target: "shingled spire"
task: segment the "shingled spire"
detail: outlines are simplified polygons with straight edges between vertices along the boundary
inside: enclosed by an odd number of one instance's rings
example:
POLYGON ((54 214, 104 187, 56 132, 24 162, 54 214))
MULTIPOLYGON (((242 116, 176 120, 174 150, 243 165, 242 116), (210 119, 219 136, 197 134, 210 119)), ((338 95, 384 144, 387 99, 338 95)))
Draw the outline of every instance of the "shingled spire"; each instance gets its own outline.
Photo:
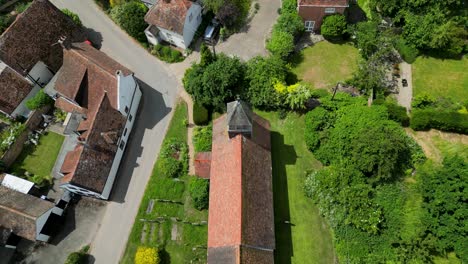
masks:
POLYGON ((231 138, 239 134, 243 135, 250 138, 252 135, 252 113, 248 105, 243 101, 239 99, 235 101, 227 104, 227 126, 229 137, 231 138))

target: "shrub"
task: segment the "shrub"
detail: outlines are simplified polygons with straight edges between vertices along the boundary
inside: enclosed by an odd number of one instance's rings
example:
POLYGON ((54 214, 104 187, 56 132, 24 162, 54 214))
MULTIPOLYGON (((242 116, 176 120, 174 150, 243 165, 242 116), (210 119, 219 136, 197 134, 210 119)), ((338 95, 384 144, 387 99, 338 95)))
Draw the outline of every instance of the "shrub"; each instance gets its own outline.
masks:
POLYGON ((389 119, 395 121, 399 123, 403 126, 405 127, 409 126, 409 117, 407 114, 406 108, 395 104, 396 103, 386 103, 384 104, 387 109, 389 119))
POLYGON ((341 39, 346 32, 347 24, 345 16, 340 14, 336 14, 334 15, 326 16, 323 21, 323 23, 321 27, 321 34, 322 34, 324 38, 333 40, 334 39, 341 39))
POLYGON ((198 125, 204 125, 208 123, 208 117, 209 119, 208 111, 204 106, 196 103, 193 106, 193 119, 195 124, 198 125))
POLYGON ((403 59, 405 61, 410 64, 414 62, 419 54, 419 53, 418 49, 410 45, 408 45, 404 39, 401 38, 397 40, 395 44, 395 48, 396 48, 403 59))
POLYGON ((146 247, 138 247, 137 251, 135 255, 135 264, 158 264, 160 263, 160 259, 158 249, 154 248, 146 247))
POLYGON ((26 100, 26 105, 28 109, 33 110, 38 109, 42 107, 47 105, 51 105, 54 102, 52 98, 49 97, 43 90, 39 90, 39 92, 33 97, 27 101, 26 100))
POLYGON ((147 25, 143 18, 148 10, 146 6, 142 3, 138 1, 129 1, 131 2, 126 2, 120 5, 117 5, 112 8, 110 14, 111 18, 120 26, 131 36, 137 40, 141 42, 146 42, 146 37, 144 31, 146 29, 147 25))
POLYGON ((281 14, 290 13, 296 13, 297 11, 297 1, 295 0, 283 0, 281 9, 277 9, 280 11, 277 13, 281 14))
POLYGON ((184 58, 181 52, 164 45, 158 44, 154 46, 151 52, 151 53, 156 56, 163 61, 170 63, 173 63, 183 61, 184 58))
POLYGON ((81 27, 82 25, 82 23, 79 17, 76 13, 73 12, 68 9, 62 9, 61 11, 66 15, 72 19, 75 23, 76 24, 81 27))
POLYGON ((282 31, 290 34, 295 37, 296 37, 302 33, 303 33, 304 29, 304 24, 302 18, 296 13, 298 12, 291 12, 293 13, 286 12, 288 13, 281 14, 278 19, 276 24, 274 26, 273 30, 276 31, 282 31))
POLYGON ((208 209, 209 195, 209 184, 208 180, 196 177, 193 177, 191 181, 190 182, 189 189, 190 195, 193 201, 194 208, 198 210, 208 209))
POLYGON ((211 151, 212 145, 212 126, 210 125, 211 126, 201 127, 196 127, 194 131, 193 138, 193 142, 195 150, 195 152, 202 152, 211 151))
POLYGON ((211 51, 208 46, 206 46, 203 42, 200 49, 200 65, 203 67, 208 65, 212 63, 215 59, 211 51))
POLYGON ((110 7, 112 8, 118 5, 120 5, 126 2, 128 0, 108 0, 109 2, 110 7))
POLYGON ((273 55, 278 57, 282 59, 287 59, 287 58, 294 50, 294 36, 289 33, 281 31, 273 31, 271 38, 267 41, 267 43, 266 47, 273 55))
POLYGON ((422 108, 431 107, 435 106, 436 100, 435 98, 428 94, 422 94, 413 98, 412 105, 413 108, 422 108))
POLYGON ((65 262, 65 264, 84 264, 88 262, 87 257, 87 253, 89 250, 89 246, 87 245, 88 246, 84 246, 80 251, 71 253, 67 258, 65 262))
POLYGON ((415 130, 428 130, 432 128, 444 131, 464 134, 468 134, 468 114, 465 114, 457 112, 442 112, 438 110, 432 109, 424 109, 422 110, 415 110, 413 111, 410 123, 411 128, 415 130))
POLYGON ((54 110, 54 115, 56 122, 64 122, 68 113, 57 108, 57 109, 54 110))
POLYGON ((309 150, 314 151, 318 149, 320 145, 320 141, 322 140, 323 131, 329 126, 332 125, 330 114, 322 107, 319 107, 309 112, 305 116, 305 141, 307 146, 309 150))
POLYGON ((172 157, 165 157, 160 159, 159 163, 159 167, 161 172, 163 176, 170 178, 174 178, 178 177, 182 169, 182 165, 180 161, 172 157))

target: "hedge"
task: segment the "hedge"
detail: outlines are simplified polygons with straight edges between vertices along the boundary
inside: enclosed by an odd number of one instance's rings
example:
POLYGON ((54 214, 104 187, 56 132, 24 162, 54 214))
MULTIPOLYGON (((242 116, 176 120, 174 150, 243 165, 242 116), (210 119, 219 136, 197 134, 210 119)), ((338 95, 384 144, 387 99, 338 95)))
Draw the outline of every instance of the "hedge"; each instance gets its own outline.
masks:
POLYGON ((158 44, 154 46, 153 46, 151 53, 156 56, 163 61, 170 63, 174 63, 183 61, 185 59, 184 58, 181 52, 164 45, 158 44))
POLYGON ((209 116, 208 111, 205 107, 199 104, 195 103, 193 106, 193 119, 195 124, 198 125, 204 125, 208 123, 209 116))
POLYGON ((464 134, 468 134, 468 114, 465 114, 457 112, 443 112, 432 109, 425 109, 423 110, 415 110, 413 111, 410 123, 411 128, 418 131, 421 130, 437 129, 443 131, 459 133, 464 134))
POLYGON ((209 184, 208 180, 200 178, 194 176, 190 182, 189 189, 190 195, 193 201, 193 206, 198 210, 208 209, 209 193, 209 184))
POLYGON ((385 103, 384 105, 386 106, 389 118, 389 119, 397 122, 401 124, 402 126, 407 127, 409 126, 410 120, 405 107, 400 106, 393 103, 385 103))
POLYGON ((210 125, 211 126, 200 127, 196 127, 194 131, 193 138, 193 142, 195 150, 195 152, 202 152, 211 151, 212 147, 212 126, 210 125))
POLYGON ((395 46, 395 47, 405 62, 406 62, 410 64, 414 62, 415 61, 419 54, 419 50, 416 48, 412 46, 408 45, 404 39, 401 38, 396 41, 395 46))
POLYGON ((182 162, 172 157, 165 157, 160 160, 158 165, 163 176, 170 178, 174 178, 178 177, 182 169, 182 162))

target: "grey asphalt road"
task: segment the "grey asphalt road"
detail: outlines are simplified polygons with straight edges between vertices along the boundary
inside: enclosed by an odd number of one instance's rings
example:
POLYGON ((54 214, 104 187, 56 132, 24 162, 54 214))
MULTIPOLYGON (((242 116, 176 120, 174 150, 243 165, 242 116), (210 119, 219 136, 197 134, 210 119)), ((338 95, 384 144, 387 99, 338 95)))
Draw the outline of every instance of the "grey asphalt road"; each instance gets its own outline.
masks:
POLYGON ((136 125, 132 133, 132 139, 127 145, 127 150, 120 168, 118 178, 114 186, 112 195, 99 229, 92 240, 91 253, 95 259, 96 264, 118 263, 122 255, 142 197, 167 128, 175 101, 177 95, 180 88, 179 82, 166 65, 152 56, 111 21, 96 5, 92 0, 51 0, 57 7, 69 9, 79 15, 85 27, 92 28, 95 32, 90 39, 94 42, 102 38, 102 45, 101 50, 134 72, 136 77, 140 80, 143 93, 143 99, 136 125))

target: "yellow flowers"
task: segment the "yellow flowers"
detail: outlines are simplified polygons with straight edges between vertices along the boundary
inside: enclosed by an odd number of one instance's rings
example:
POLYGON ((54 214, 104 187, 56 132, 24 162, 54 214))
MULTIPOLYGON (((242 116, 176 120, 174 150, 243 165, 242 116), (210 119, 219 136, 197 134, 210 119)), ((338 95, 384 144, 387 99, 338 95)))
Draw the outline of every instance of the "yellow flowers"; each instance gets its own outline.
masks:
POLYGON ((160 262, 158 251, 156 248, 144 247, 138 247, 135 257, 135 264, 159 264, 160 262))

